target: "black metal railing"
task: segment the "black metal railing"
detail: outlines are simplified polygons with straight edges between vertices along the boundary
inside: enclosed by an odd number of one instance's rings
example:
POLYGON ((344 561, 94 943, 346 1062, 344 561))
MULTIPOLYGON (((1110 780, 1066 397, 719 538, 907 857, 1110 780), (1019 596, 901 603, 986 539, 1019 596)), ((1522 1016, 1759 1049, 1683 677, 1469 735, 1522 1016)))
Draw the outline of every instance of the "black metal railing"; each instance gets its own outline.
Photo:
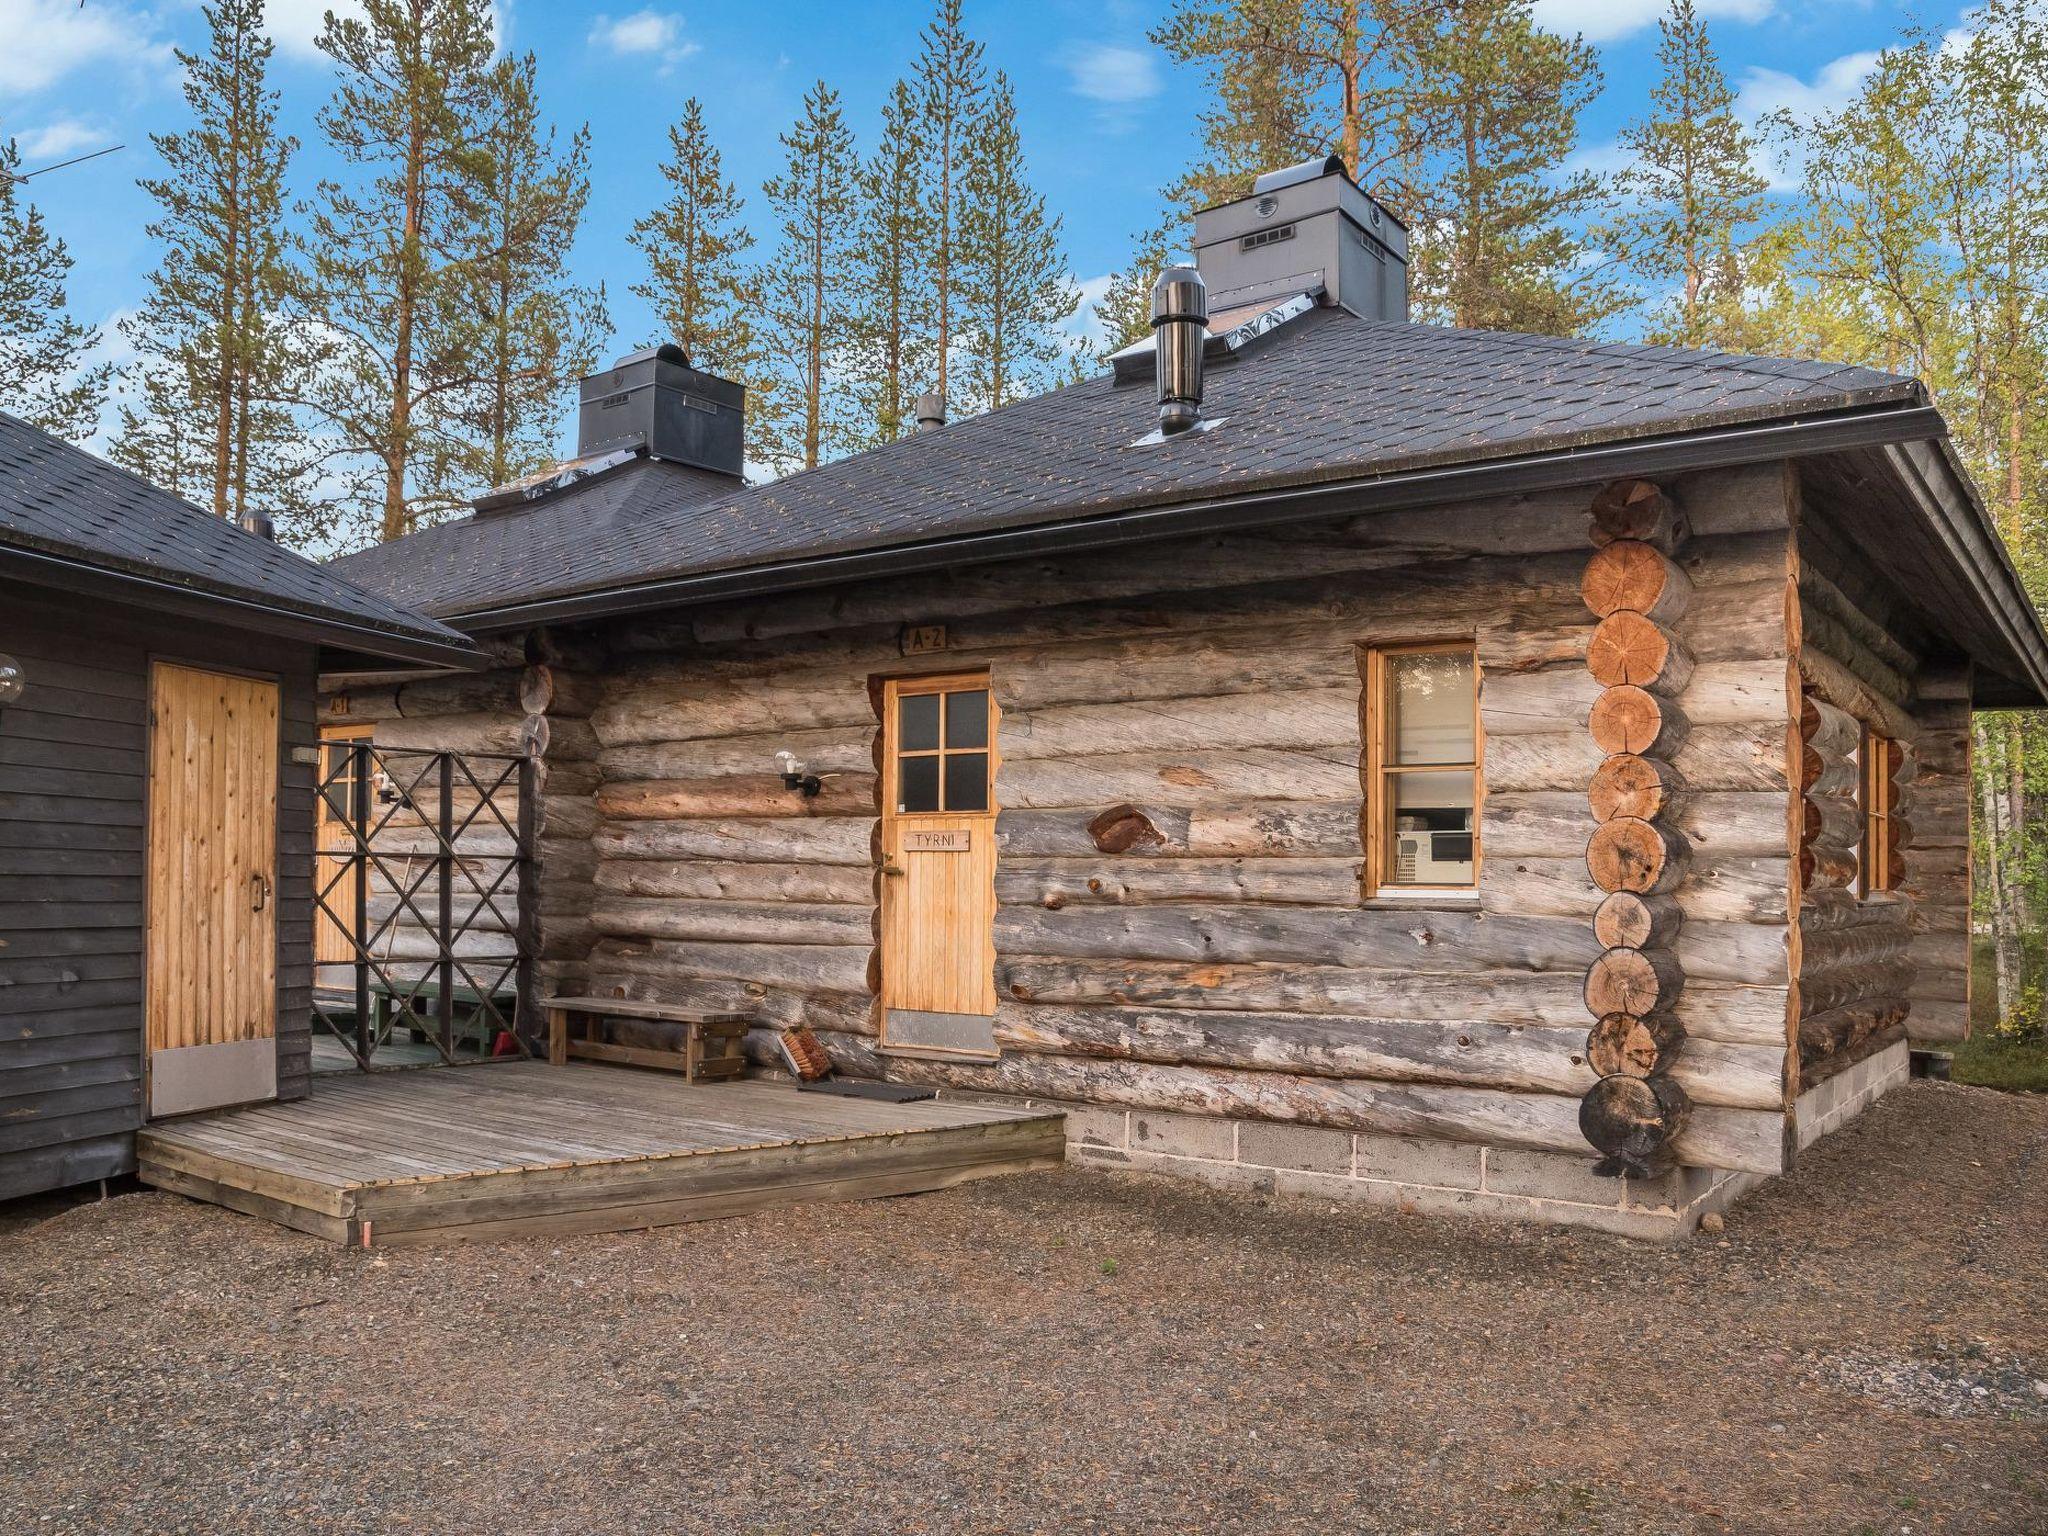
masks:
POLYGON ((324 742, 319 747, 320 844, 315 853, 315 1034, 338 1042, 364 1071, 401 1033, 433 1046, 447 1064, 536 1054, 538 1019, 535 990, 537 763, 530 757, 381 746, 368 739, 324 742))

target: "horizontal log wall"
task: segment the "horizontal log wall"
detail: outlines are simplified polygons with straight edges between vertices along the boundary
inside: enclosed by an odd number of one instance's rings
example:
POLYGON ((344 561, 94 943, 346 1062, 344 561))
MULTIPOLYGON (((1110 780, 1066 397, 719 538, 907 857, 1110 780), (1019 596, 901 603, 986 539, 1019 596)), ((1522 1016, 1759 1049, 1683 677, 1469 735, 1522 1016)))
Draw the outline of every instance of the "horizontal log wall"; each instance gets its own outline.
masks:
MULTIPOLYGON (((1586 1062, 1585 972, 1596 956, 1586 788, 1602 756, 1589 731, 1591 615, 1580 597, 1592 486, 1569 493, 980 568, 616 621, 603 634, 614 660, 589 722, 598 756, 589 980, 598 991, 751 1007, 764 1022, 809 1022, 846 1065, 962 1086, 1581 1152, 1577 1099, 1596 1078, 1586 1062), (989 666, 1001 712, 996 940, 1001 1061, 974 1067, 873 1054, 876 678, 989 666), (1359 644, 1475 639, 1485 734, 1484 883, 1473 905, 1361 904, 1359 644), (773 771, 776 751, 794 751, 826 784, 814 800, 784 789, 773 771), (903 658, 904 625, 946 625, 943 653, 903 658)), ((1696 1105, 1678 1160, 1761 1172, 1780 1166, 1787 967, 1785 477, 1776 466, 1675 482, 1694 523, 1683 566, 1692 599, 1673 623, 1687 650, 1689 732, 1669 757, 1693 791, 1671 813, 1693 845, 1676 945, 1689 979, 1670 1011, 1693 1039, 1680 1078, 1696 1105)))
MULTIPOLYGON (((538 631, 491 641, 496 666, 486 671, 411 681, 327 682, 321 701, 322 724, 372 724, 378 746, 480 754, 471 770, 488 790, 504 765, 490 758, 531 753, 539 758, 538 854, 541 865, 537 972, 542 989, 578 990, 585 984, 595 861, 589 841, 598 821, 596 745, 587 719, 602 692, 603 654, 587 639, 538 631)), ((439 953, 430 924, 436 913, 436 887, 431 876, 412 896, 414 912, 397 890, 434 857, 440 805, 437 779, 431 774, 408 794, 411 806, 374 806, 375 849, 386 868, 372 868, 368 904, 375 951, 394 978, 409 981, 432 970, 425 962, 439 953)), ((474 887, 488 888, 517 842, 459 773, 450 806, 456 824, 479 812, 455 841, 475 861, 455 883, 454 920, 468 929, 455 946, 457 957, 475 957, 476 980, 491 981, 505 968, 482 957, 512 954, 517 913, 517 880, 509 877, 485 900, 474 887)), ((515 780, 491 791, 491 806, 516 828, 519 801, 515 780)), ((430 758, 392 757, 391 774, 402 783, 427 770, 430 758)))
POLYGON ((1799 526, 1799 666, 1806 699, 1803 762, 1805 841, 1799 1045, 1802 1083, 1818 1082, 1904 1031, 1925 1040, 1960 1039, 1967 1033, 1969 984, 1968 873, 1970 716, 1967 668, 1938 656, 1904 599, 1865 559, 1849 530, 1854 510, 1809 496, 1799 526), (1898 743, 1888 766, 1895 789, 1892 835, 1893 889, 1858 897, 1854 888, 1855 851, 1863 834, 1860 766, 1849 759, 1866 727, 1898 743))

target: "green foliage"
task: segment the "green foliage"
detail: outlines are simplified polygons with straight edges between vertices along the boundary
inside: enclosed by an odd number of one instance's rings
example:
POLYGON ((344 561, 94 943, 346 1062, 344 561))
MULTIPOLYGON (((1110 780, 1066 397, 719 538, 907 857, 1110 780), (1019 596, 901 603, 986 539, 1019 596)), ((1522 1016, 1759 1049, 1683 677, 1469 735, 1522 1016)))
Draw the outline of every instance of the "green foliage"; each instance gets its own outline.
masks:
POLYGON ((930 274, 922 257, 931 229, 924 182, 925 149, 919 99, 906 81, 897 81, 884 105, 877 147, 858 174, 859 225, 855 245, 853 346, 848 368, 851 413, 850 436, 856 448, 889 442, 912 428, 912 403, 934 362, 932 342, 918 320, 930 311, 930 274))
POLYGON ((965 259, 962 237, 964 188, 973 135, 985 123, 983 45, 966 34, 959 0, 940 0, 937 14, 921 35, 921 50, 913 72, 919 108, 918 135, 926 151, 925 198, 926 260, 932 317, 930 343, 936 370, 935 389, 950 410, 953 355, 960 338, 959 306, 965 259))
POLYGON ((475 388, 462 394, 459 410, 470 432, 462 472, 486 486, 502 485, 552 463, 562 401, 571 383, 594 368, 600 342, 611 330, 602 292, 572 282, 567 262, 588 198, 588 128, 579 129, 561 151, 539 108, 535 58, 529 54, 499 61, 482 115, 477 184, 462 205, 470 223, 465 239, 477 254, 463 267, 471 308, 480 321, 475 388))
POLYGON ((101 339, 97 330, 76 321, 69 313, 66 284, 73 262, 63 241, 51 234, 35 204, 28 202, 17 181, 21 159, 14 139, 0 139, 0 373, 6 377, 8 408, 40 428, 79 442, 93 433, 112 373, 110 365, 87 366, 86 357, 101 339))
POLYGON ((1461 0, 1438 11, 1436 23, 1418 43, 1419 113, 1441 125, 1413 155, 1411 222, 1411 307, 1417 318, 1473 328, 1560 335, 1581 334, 1613 313, 1621 301, 1579 231, 1599 207, 1605 191, 1597 174, 1565 168, 1577 140, 1577 116, 1599 92, 1600 75, 1592 48, 1537 29, 1527 0, 1461 0))
POLYGON ((1092 310, 1102 334, 1101 348, 1106 357, 1151 335, 1151 289, 1160 272, 1169 262, 1174 237, 1178 232, 1177 221, 1168 220, 1135 238, 1131 262, 1114 274, 1103 296, 1092 310))
POLYGON ((491 163, 489 137, 498 88, 489 0, 364 0, 362 16, 329 14, 317 45, 335 61, 339 82, 318 120, 329 150, 355 173, 349 181, 322 180, 308 214, 301 302, 322 337, 306 402, 372 465, 379 493, 376 537, 391 540, 459 507, 473 457, 462 397, 481 383, 487 318, 472 303, 481 255, 474 238, 491 163))
POLYGON ((1047 213, 1044 199, 1028 182, 1010 81, 998 70, 971 143, 962 178, 965 201, 960 220, 962 267, 960 323, 964 352, 966 395, 976 409, 991 410, 1045 386, 1067 349, 1059 328, 1074 314, 1079 297, 1068 277, 1060 245, 1061 219, 1047 213))
POLYGON ((631 289, 654 306, 662 326, 661 340, 679 344, 696 365, 726 377, 747 380, 755 365, 755 344, 745 272, 755 240, 742 221, 744 201, 722 171, 722 158, 709 132, 699 100, 686 100, 680 122, 669 129, 670 156, 659 169, 672 190, 664 204, 635 223, 630 239, 647 260, 648 278, 631 289))
POLYGON ((1757 142, 1734 114, 1735 93, 1728 84, 1692 0, 1674 0, 1671 13, 1660 21, 1660 79, 1652 91, 1650 114, 1622 130, 1619 143, 1634 157, 1614 189, 1625 206, 1599 236, 1652 291, 1644 339, 1661 343, 1742 351, 1751 341, 1744 291, 1768 256, 1769 242, 1759 238, 1769 181, 1756 169, 1757 142))
POLYGON ((307 542, 325 533, 326 511, 311 488, 319 463, 287 404, 301 385, 301 338, 280 319, 290 278, 285 214, 287 169, 297 142, 277 132, 277 96, 267 81, 271 50, 260 0, 223 0, 204 9, 210 42, 204 54, 178 53, 191 127, 152 137, 165 172, 139 182, 158 208, 146 231, 163 246, 144 304, 121 328, 141 358, 139 401, 121 405, 114 460, 229 519, 258 509, 274 517, 287 542, 307 542))
POLYGON ((762 189, 779 225, 777 249, 756 278, 767 350, 767 396, 762 405, 761 456, 780 471, 810 468, 843 450, 849 438, 843 381, 833 363, 849 331, 854 259, 853 238, 858 166, 853 140, 835 93, 821 79, 806 95, 800 120, 780 138, 785 151, 784 171, 762 189))

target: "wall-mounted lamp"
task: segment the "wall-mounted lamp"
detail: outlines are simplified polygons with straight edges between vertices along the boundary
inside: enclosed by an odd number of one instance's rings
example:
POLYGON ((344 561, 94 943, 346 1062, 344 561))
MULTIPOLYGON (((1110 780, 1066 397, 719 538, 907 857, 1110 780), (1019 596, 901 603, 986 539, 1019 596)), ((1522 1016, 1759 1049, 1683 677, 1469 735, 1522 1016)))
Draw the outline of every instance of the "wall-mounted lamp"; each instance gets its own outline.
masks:
POLYGON ((807 773, 803 762, 786 749, 774 754, 783 783, 787 789, 799 791, 807 798, 815 797, 821 793, 822 781, 817 775, 807 773))
POLYGON ((0 654, 0 709, 14 703, 22 697, 26 687, 26 675, 21 665, 12 655, 0 654))

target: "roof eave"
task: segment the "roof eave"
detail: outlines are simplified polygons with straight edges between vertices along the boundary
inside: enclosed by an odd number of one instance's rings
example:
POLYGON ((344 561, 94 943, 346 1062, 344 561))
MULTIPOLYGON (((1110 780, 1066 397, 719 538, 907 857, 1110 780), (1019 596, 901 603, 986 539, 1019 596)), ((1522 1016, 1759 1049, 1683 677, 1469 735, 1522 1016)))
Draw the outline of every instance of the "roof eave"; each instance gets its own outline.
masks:
POLYGON ((357 654, 470 670, 486 664, 483 653, 466 641, 389 630, 334 615, 318 614, 109 567, 45 550, 0 545, 0 575, 61 591, 131 603, 166 613, 238 624, 265 633, 312 642, 357 654))
POLYGON ((1596 481, 1749 464, 1842 450, 1942 438, 1947 430, 1938 412, 1917 396, 1864 408, 1609 443, 1573 446, 1513 457, 1444 464, 1247 491, 1056 522, 602 587, 551 597, 439 613, 443 621, 474 634, 542 623, 585 621, 642 611, 990 561, 1071 552, 1189 534, 1224 532, 1329 517, 1545 490, 1596 481))

